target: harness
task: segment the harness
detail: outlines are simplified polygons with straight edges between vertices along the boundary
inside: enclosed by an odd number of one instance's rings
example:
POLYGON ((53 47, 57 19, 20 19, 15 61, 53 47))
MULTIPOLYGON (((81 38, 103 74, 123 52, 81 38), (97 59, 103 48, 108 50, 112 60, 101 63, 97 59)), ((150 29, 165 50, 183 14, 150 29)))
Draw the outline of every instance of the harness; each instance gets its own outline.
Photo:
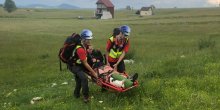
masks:
POLYGON ((115 41, 115 39, 113 36, 108 39, 110 40, 112 44, 110 48, 109 56, 113 58, 115 58, 115 59, 120 57, 123 51, 122 51, 128 42, 128 38, 126 38, 126 39, 122 46, 117 45, 115 41))
POLYGON ((82 64, 81 60, 80 60, 78 55, 76 51, 77 51, 77 49, 84 47, 81 45, 77 45, 73 51, 72 54, 71 60, 73 64, 80 65, 82 64))

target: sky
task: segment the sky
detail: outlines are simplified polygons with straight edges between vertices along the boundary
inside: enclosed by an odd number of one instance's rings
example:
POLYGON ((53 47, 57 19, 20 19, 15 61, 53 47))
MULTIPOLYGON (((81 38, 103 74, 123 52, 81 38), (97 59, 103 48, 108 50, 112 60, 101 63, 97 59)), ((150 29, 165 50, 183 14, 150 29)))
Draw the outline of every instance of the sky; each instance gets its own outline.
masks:
MULTIPOLYGON (((153 5, 157 8, 171 8, 175 7, 180 8, 185 8, 208 7, 215 7, 219 6, 220 0, 111 0, 114 5, 116 9, 124 8, 129 5, 135 9, 138 9, 143 6, 148 6, 153 5)), ((13 0, 16 4, 18 6, 24 6, 32 4, 40 4, 52 6, 60 5, 60 4, 64 3, 76 6, 82 8, 96 8, 96 4, 97 0, 13 0)), ((5 0, 0 0, 0 4, 4 4, 5 0)))

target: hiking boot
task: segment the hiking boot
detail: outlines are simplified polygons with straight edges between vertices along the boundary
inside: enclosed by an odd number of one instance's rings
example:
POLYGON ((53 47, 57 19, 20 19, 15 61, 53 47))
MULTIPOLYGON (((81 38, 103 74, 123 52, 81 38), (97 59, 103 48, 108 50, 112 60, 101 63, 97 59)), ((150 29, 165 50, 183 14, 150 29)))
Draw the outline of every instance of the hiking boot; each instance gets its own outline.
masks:
POLYGON ((84 103, 88 103, 89 101, 89 97, 87 96, 88 97, 84 96, 84 100, 83 98, 84 103))
POLYGON ((130 77, 129 80, 130 78, 133 83, 136 79, 137 81, 138 75, 136 72, 135 74, 130 77))
POLYGON ((75 91, 74 91, 73 95, 75 98, 79 98, 80 97, 80 93, 75 91))
POLYGON ((80 94, 74 94, 75 99, 76 98, 79 98, 80 96, 80 94))

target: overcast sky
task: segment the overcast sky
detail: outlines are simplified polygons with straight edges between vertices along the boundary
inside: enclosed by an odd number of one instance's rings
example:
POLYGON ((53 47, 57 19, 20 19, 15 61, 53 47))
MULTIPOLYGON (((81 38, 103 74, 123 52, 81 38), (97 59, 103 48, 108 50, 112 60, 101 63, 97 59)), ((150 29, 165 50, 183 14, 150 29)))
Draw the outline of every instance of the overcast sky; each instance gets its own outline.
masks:
MULTIPOLYGON (((129 5, 134 8, 138 9, 143 6, 147 6, 154 5, 157 7, 155 8, 171 8, 176 7, 181 8, 200 7, 215 7, 219 5, 220 0, 111 0, 112 2, 115 6, 115 8, 124 8, 128 5, 129 5)), ((69 4, 82 8, 96 8, 96 4, 97 0, 14 0, 17 6, 23 6, 31 4, 42 4, 52 6, 58 5, 64 3, 69 4)), ((0 0, 0 3, 2 4, 6 1, 4 0, 0 0)))

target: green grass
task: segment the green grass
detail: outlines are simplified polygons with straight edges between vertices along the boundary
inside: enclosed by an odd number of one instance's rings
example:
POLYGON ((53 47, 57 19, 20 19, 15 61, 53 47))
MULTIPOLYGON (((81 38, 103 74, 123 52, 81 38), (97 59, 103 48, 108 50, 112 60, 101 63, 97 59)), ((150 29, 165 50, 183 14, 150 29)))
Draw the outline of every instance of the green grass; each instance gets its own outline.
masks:
POLYGON ((220 108, 220 51, 220 19, 219 8, 203 8, 199 9, 157 9, 154 16, 142 17, 135 15, 135 11, 129 11, 121 10, 115 12, 115 19, 105 20, 97 20, 92 18, 94 10, 58 10, 20 9, 10 14, 0 9, 0 100, 0 109, 11 110, 36 110, 41 109, 46 110, 50 109, 57 110, 82 109, 95 110, 99 109, 112 110, 117 110, 121 109, 130 110, 138 109, 143 110, 155 110, 159 109, 170 110, 188 109, 192 110, 197 109, 207 109, 216 110, 220 108), (89 83, 90 89, 90 93, 93 98, 89 104, 84 104, 81 99, 77 99, 73 98, 72 93, 75 84, 73 75, 67 70, 60 72, 57 56, 59 49, 62 45, 66 37, 74 32, 80 33, 82 29, 87 28, 92 30, 95 36, 92 42, 94 46, 104 52, 107 39, 110 37, 113 28, 127 23, 132 28, 130 56, 133 56, 135 63, 126 65, 127 72, 131 74, 136 72, 139 73, 139 87, 133 89, 124 93, 107 92, 101 93, 99 87, 93 83, 89 83), (31 99, 37 96, 42 96, 43 100, 33 105, 30 104, 31 99), (84 20, 77 19, 78 16, 83 16, 84 20), (60 85, 67 80, 68 85, 60 85), (57 86, 51 87, 52 83, 57 83, 57 86), (98 102, 103 100, 103 104, 98 102), (12 90, 17 89, 17 91, 12 90))

